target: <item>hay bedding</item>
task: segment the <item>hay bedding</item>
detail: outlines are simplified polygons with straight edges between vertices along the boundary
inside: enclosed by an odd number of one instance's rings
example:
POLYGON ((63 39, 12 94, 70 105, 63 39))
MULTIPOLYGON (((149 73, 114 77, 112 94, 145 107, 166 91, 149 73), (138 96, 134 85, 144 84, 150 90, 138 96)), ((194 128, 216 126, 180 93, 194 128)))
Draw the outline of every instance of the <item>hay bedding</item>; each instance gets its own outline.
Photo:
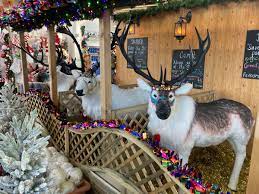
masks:
MULTIPOLYGON (((227 188, 228 183, 232 170, 234 164, 235 156, 230 144, 227 141, 217 146, 213 146, 205 148, 194 148, 191 154, 189 161, 190 165, 201 171, 203 176, 203 179, 210 182, 219 184, 223 191, 229 191, 228 186, 227 188)), ((248 178, 250 162, 250 158, 247 157, 244 162, 240 175, 238 186, 238 189, 236 193, 241 194, 246 194, 246 189, 248 178)))

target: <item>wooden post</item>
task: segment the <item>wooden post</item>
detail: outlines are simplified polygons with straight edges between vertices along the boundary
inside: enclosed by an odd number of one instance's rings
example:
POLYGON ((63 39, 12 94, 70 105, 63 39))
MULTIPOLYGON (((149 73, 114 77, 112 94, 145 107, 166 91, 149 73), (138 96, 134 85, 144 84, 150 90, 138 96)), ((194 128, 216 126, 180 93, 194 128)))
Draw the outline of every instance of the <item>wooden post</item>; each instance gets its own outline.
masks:
POLYGON ((70 158, 69 157, 69 131, 67 125, 65 128, 65 153, 66 157, 70 158))
POLYGON ((101 86, 101 113, 102 119, 106 119, 107 120, 111 118, 111 50, 110 46, 111 42, 110 37, 110 13, 109 11, 105 11, 102 18, 100 20, 100 68, 101 78, 100 82, 101 86))
MULTIPOLYGON (((26 93, 29 89, 28 76, 27 61, 26 54, 25 52, 21 50, 20 52, 21 54, 22 70, 22 82, 23 92, 26 93)), ((20 32, 19 34, 20 42, 20 46, 24 48, 25 48, 24 32, 20 32)))
POLYGON ((259 109, 257 113, 256 125, 254 135, 253 146, 251 159, 250 166, 248 181, 248 183, 246 193, 249 194, 253 194, 258 193, 259 189, 259 167, 258 163, 259 159, 259 148, 258 150, 259 144, 259 109))
POLYGON ((48 29, 48 50, 49 54, 48 59, 49 64, 50 80, 50 95, 53 102, 56 107, 58 107, 58 100, 57 85, 57 81, 56 64, 56 56, 55 39, 55 31, 54 25, 50 25, 48 29))

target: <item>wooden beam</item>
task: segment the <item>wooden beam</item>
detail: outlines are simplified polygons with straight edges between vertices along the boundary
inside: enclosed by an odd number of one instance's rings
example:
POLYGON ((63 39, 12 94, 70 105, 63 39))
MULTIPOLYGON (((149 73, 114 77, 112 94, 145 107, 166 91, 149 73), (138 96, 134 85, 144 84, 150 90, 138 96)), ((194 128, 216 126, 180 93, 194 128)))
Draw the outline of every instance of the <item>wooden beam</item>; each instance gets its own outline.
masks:
POLYGON ((107 11, 105 11, 101 19, 100 20, 100 62, 101 82, 100 80, 101 86, 101 113, 102 119, 106 119, 106 120, 111 118, 111 50, 110 46, 111 42, 110 35, 110 13, 107 11))
POLYGON ((259 189, 259 167, 258 163, 259 159, 259 148, 258 150, 259 144, 259 109, 257 113, 256 125, 254 135, 253 146, 251 159, 250 166, 248 181, 248 183, 246 193, 249 194, 253 194, 258 193, 259 189))
POLYGON ((48 29, 48 53, 49 51, 48 60, 49 64, 50 80, 50 95, 53 102, 56 107, 58 107, 58 98, 57 85, 57 81, 56 64, 56 56, 55 39, 55 30, 54 25, 50 25, 48 29))
MULTIPOLYGON (((20 50, 21 57, 22 67, 22 82, 23 92, 25 93, 29 90, 28 75, 27 62, 26 53, 24 51, 20 50)), ((24 32, 20 32, 19 34, 20 42, 20 46, 24 48, 25 48, 24 32)))
POLYGON ((115 8, 113 12, 114 15, 122 13, 127 13, 131 11, 134 11, 145 10, 152 7, 157 7, 158 5, 156 2, 155 4, 143 5, 141 5, 133 7, 127 7, 119 8, 115 8))

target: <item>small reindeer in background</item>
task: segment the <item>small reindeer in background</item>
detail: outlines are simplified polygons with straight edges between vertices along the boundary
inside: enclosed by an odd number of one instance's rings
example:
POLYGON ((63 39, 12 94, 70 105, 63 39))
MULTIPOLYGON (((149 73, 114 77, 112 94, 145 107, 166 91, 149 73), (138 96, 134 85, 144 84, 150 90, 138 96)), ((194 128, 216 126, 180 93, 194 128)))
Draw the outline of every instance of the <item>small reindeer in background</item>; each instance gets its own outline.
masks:
MULTIPOLYGON (((138 80, 139 86, 150 93, 149 99, 148 110, 149 118, 148 129, 153 135, 160 134, 161 140, 161 145, 170 149, 176 150, 182 159, 184 165, 187 163, 193 147, 205 147, 219 144, 226 140, 230 141, 235 153, 235 162, 228 186, 231 190, 236 190, 240 172, 246 155, 246 147, 251 135, 254 122, 250 109, 241 103, 230 100, 224 99, 217 100, 209 103, 196 103, 191 96, 184 96, 189 93, 193 87, 189 82, 179 87, 173 87, 173 83, 180 82, 186 78, 204 58, 210 46, 210 36, 208 31, 206 40, 202 40, 196 28, 199 43, 199 53, 195 64, 192 59, 190 68, 179 76, 170 80, 166 80, 166 69, 161 71, 159 80, 154 79, 148 69, 146 74, 136 66, 135 61, 128 57, 124 46, 131 22, 124 28, 121 36, 116 36, 121 52, 127 61, 133 68, 135 72, 151 82, 152 86, 142 80, 138 80)), ((191 50, 192 57, 194 55, 191 50)))
MULTIPOLYGON (((72 64, 68 64, 64 59, 61 47, 57 46, 56 49, 57 55, 57 59, 56 63, 57 67, 57 82, 58 92, 68 91, 72 89, 74 86, 76 79, 73 74, 76 72, 75 76, 78 72, 82 73, 81 68, 78 68, 75 63, 75 60, 73 60, 72 64)), ((36 66, 35 75, 37 81, 40 82, 45 82, 45 83, 49 81, 49 79, 48 64, 45 64, 43 58, 44 58, 43 51, 42 49, 41 52, 41 57, 40 59, 32 55, 26 48, 18 46, 19 45, 13 45, 15 46, 23 51, 35 61, 38 65, 36 66), (42 69, 43 66, 44 68, 42 72, 39 66, 40 64, 42 69)), ((12 64, 18 66, 22 64, 18 63, 15 63, 17 64, 12 64)))

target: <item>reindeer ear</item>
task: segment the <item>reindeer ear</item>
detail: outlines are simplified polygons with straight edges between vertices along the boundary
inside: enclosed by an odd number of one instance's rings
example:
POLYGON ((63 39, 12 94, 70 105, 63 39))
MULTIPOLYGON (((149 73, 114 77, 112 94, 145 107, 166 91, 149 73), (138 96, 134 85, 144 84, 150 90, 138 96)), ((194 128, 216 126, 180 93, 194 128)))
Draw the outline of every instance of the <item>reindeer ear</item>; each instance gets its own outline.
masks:
POLYGON ((175 90, 175 95, 183 95, 187 94, 192 90, 193 86, 191 83, 187 83, 183 85, 182 86, 175 90))
POLYGON ((137 80, 137 85, 142 89, 146 91, 151 92, 152 89, 150 85, 143 80, 139 78, 137 80))

